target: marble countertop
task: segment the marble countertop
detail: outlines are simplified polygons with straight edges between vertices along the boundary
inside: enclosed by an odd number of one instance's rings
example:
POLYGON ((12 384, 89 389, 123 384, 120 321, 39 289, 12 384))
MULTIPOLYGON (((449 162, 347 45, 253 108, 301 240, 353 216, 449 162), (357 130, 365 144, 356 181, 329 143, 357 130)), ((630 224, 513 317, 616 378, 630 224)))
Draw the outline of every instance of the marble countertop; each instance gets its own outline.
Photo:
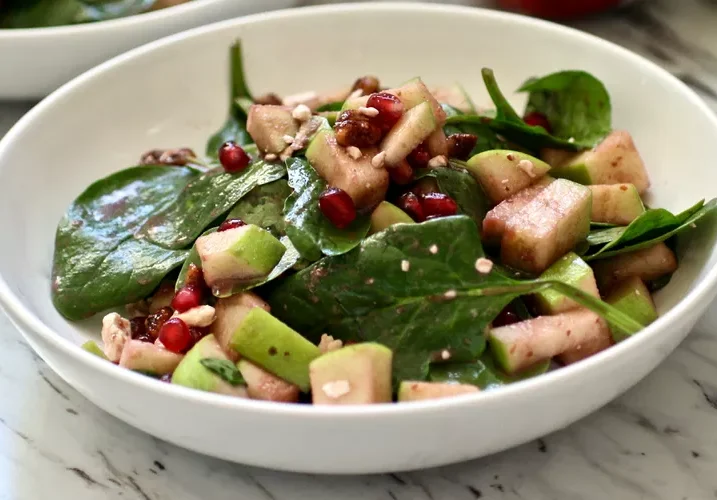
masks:
MULTIPOLYGON (((75 500, 220 500, 224 499, 399 500, 570 500, 616 498, 623 500, 703 500, 717 497, 717 312, 712 312, 665 362, 627 394, 580 422, 535 442, 490 457, 456 465, 412 473, 349 477, 327 477, 272 472, 210 459, 157 440, 130 427, 99 410, 59 379, 32 351, 0 312, 0 500, 70 499, 75 500)), ((574 23, 579 27, 639 52, 672 71, 717 109, 717 3, 713 0, 646 0, 616 14, 574 23)), ((0 136, 30 107, 32 103, 0 103, 0 136)), ((325 0, 306 3, 329 3, 325 0)))

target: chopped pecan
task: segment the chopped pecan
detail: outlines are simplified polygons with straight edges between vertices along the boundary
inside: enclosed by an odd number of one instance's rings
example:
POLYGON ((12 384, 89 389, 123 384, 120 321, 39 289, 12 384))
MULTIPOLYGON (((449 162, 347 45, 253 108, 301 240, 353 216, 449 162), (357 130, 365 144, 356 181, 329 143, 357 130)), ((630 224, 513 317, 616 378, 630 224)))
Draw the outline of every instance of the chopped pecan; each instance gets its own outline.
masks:
POLYGON ((381 139, 383 134, 380 126, 375 120, 356 110, 347 110, 340 114, 334 126, 337 143, 344 147, 353 146, 360 148, 376 145, 381 139))
POLYGON ((164 150, 159 149, 151 150, 142 155, 140 160, 140 164, 145 165, 162 165, 183 166, 188 164, 196 155, 192 149, 188 148, 177 148, 164 150))
POLYGON ((164 307, 147 317, 145 322, 146 334, 155 339, 157 339, 161 328, 168 319, 172 317, 173 311, 171 307, 164 307))
POLYGON ((369 95, 375 93, 379 91, 380 85, 378 78, 368 75, 359 78, 355 81, 350 91, 353 92, 360 89, 364 96, 369 95))

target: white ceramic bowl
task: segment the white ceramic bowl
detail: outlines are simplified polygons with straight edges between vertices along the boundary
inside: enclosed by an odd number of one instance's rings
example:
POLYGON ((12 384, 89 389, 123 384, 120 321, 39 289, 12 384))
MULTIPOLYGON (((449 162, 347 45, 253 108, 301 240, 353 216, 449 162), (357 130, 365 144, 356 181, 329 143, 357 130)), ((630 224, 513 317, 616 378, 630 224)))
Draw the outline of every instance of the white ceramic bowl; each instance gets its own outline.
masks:
POLYGON ((191 28, 241 15, 289 7, 296 4, 296 0, 194 0, 188 3, 149 13, 103 22, 47 28, 0 30, 0 89, 0 100, 40 99, 71 79, 98 64, 125 51, 156 39, 191 28))
POLYGON ((140 153, 153 147, 188 146, 201 150, 208 135, 224 122, 227 88, 226 50, 237 36, 244 39, 249 83, 255 91, 295 92, 310 89, 330 89, 371 71, 390 85, 420 74, 430 83, 461 81, 484 102, 479 66, 492 66, 505 89, 514 89, 526 77, 565 68, 583 68, 602 78, 612 94, 615 126, 632 131, 653 178, 652 204, 678 210, 714 193, 714 169, 709 159, 717 157, 717 120, 697 96, 661 68, 621 48, 575 30, 523 17, 471 8, 400 4, 365 4, 331 6, 265 14, 226 22, 180 34, 127 53, 87 73, 62 88, 32 110, 0 141, 0 231, 4 236, 3 257, 0 261, 0 299, 5 309, 43 359, 77 390, 109 413, 157 437, 208 455, 269 468, 320 473, 362 473, 421 468, 477 457, 510 447, 566 426, 612 400, 648 373, 684 338, 717 291, 717 256, 713 230, 697 232, 682 254, 682 264, 669 286, 656 296, 661 318, 636 336, 582 363, 495 391, 443 400, 409 404, 335 408, 274 404, 232 398, 171 386, 111 365, 81 350, 78 345, 90 335, 97 339, 98 321, 79 326, 64 321, 51 305, 49 290, 55 224, 70 202, 93 180, 134 163, 140 153))

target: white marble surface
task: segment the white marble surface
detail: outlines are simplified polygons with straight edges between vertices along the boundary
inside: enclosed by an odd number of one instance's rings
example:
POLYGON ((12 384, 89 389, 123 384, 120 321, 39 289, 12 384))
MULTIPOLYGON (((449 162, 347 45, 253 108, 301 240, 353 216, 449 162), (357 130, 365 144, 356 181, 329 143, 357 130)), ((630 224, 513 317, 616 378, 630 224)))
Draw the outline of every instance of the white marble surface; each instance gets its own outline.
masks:
MULTIPOLYGON (((271 472, 214 460, 168 445, 133 429, 102 412, 61 381, 32 351, 0 312, 0 500, 105 500, 275 499, 348 500, 467 500, 479 498, 490 500, 572 500, 614 498, 622 500, 706 500, 717 496, 717 314, 713 313, 656 371, 618 400, 576 424, 543 439, 497 455, 458 465, 407 474, 351 477, 324 477, 271 472)), ((712 0, 649 0, 622 13, 581 22, 575 25, 638 51, 670 69, 698 91, 717 111, 717 3, 712 0)), ((31 105, 0 103, 0 136, 31 105)))

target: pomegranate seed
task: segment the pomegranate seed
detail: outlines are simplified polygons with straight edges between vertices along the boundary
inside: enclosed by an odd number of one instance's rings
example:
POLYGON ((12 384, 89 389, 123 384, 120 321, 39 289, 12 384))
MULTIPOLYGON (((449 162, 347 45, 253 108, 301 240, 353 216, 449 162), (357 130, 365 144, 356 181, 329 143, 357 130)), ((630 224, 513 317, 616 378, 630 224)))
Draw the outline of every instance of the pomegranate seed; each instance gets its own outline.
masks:
POLYGON ((514 308, 510 303, 509 305, 505 307, 493 321, 492 323, 493 327, 499 327, 508 325, 516 323, 521 321, 514 308))
POLYGON ((222 232, 228 230, 244 226, 247 224, 243 220, 239 219, 228 219, 221 223, 217 231, 222 232))
POLYGON ((231 173, 242 171, 247 167, 250 162, 250 158, 243 148, 232 141, 227 141, 219 148, 219 160, 225 171, 231 173))
POLYGON ((324 216, 328 218, 333 225, 340 229, 347 227, 356 218, 356 212, 354 204, 350 196, 343 190, 336 188, 330 188, 322 193, 319 198, 319 207, 324 216))
POLYGON ((399 185, 403 185, 407 184, 412 181, 413 177, 413 171, 409 163, 405 159, 396 166, 388 169, 389 174, 391 179, 394 183, 399 185))
POLYGON ((131 337, 134 339, 147 335, 146 329, 145 322, 147 318, 146 316, 141 316, 130 319, 131 333, 131 337))
POLYGON ((457 213, 458 207, 455 201, 449 196, 442 193, 435 192, 422 195, 420 200, 424 213, 428 217, 434 216, 441 217, 454 215, 457 213))
POLYGON ((164 307, 147 317, 145 323, 146 333, 155 340, 158 337, 159 331, 165 322, 172 316, 173 312, 172 308, 168 307, 164 307))
POLYGON ((426 168, 431 158, 431 156, 424 142, 418 146, 408 155, 407 160, 411 166, 415 169, 420 168, 426 168))
POLYGON ((398 206, 416 221, 421 222, 425 220, 425 217, 422 205, 417 196, 413 192, 408 192, 401 196, 398 201, 398 206))
POLYGON ((383 131, 387 131, 395 125, 402 116, 404 109, 403 104, 397 96, 386 92, 380 92, 371 95, 367 102, 367 107, 376 108, 379 112, 375 120, 380 124, 383 131))
POLYGON ((177 312, 182 313, 190 309, 200 306, 202 301, 202 294, 201 290, 193 287, 184 286, 177 291, 171 303, 172 308, 176 310, 177 312))
POLYGON ((527 125, 534 126, 539 126, 546 130, 548 133, 552 133, 552 128, 547 118, 544 114, 537 112, 532 112, 524 115, 524 121, 527 125))
POLYGON ((159 340, 164 345, 167 350, 177 353, 182 353, 190 343, 192 338, 189 328, 183 320, 173 317, 166 321, 159 331, 159 340))

